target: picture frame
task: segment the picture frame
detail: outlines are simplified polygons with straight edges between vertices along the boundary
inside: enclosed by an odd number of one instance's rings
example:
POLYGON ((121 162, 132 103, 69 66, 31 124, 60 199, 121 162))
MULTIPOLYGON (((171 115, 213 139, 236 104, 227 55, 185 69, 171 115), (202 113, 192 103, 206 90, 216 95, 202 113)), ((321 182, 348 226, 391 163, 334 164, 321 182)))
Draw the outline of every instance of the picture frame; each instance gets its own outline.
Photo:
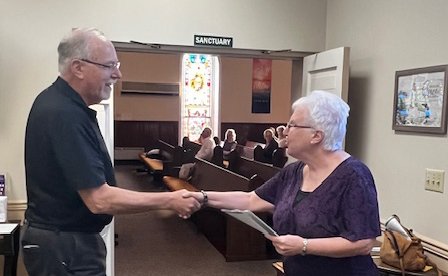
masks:
POLYGON ((446 120, 447 112, 447 95, 448 73, 448 65, 441 65, 429 67, 396 71, 395 78, 394 103, 392 125, 392 129, 396 131, 413 132, 435 134, 446 134, 447 128, 446 120))

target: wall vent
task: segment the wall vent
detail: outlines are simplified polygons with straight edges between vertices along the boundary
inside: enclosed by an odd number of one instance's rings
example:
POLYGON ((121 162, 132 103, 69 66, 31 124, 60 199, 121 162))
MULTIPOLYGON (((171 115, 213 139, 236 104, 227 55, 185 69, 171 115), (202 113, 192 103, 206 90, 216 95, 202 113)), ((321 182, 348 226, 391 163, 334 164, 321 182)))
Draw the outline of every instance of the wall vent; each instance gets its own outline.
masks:
POLYGON ((134 82, 122 81, 122 87, 121 94, 137 94, 158 95, 179 95, 179 83, 152 83, 138 82, 134 82))

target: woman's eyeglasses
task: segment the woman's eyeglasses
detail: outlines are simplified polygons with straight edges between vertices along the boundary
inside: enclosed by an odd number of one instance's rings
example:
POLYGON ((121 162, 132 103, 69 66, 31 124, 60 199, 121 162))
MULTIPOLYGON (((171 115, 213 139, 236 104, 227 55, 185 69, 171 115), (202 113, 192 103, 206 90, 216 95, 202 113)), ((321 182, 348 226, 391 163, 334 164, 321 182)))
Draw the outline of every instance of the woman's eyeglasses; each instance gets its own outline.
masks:
POLYGON ((286 129, 295 128, 313 128, 312 126, 308 126, 295 124, 290 122, 290 124, 289 122, 286 126, 286 129))

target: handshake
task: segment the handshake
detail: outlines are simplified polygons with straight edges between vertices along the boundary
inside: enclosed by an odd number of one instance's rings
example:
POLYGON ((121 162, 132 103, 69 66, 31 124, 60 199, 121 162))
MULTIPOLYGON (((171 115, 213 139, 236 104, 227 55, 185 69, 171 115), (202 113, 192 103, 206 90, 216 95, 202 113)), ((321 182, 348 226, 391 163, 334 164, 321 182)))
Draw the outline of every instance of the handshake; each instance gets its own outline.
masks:
POLYGON ((170 193, 172 196, 170 203, 170 209, 171 209, 177 212, 178 216, 184 219, 188 219, 193 213, 200 209, 203 205, 207 204, 208 198, 207 193, 203 191, 197 192, 191 192, 187 190, 184 189, 176 191, 170 193))

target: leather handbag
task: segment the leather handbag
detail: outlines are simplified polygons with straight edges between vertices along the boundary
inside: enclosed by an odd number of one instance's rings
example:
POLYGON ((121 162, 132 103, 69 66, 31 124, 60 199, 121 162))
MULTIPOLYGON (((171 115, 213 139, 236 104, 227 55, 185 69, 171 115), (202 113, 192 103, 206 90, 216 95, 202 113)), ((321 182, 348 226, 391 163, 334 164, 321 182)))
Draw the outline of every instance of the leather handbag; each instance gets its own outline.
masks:
POLYGON ((383 241, 380 251, 380 257, 383 262, 389 265, 397 268, 401 270, 403 276, 406 274, 406 271, 423 271, 426 265, 430 265, 437 270, 439 276, 443 274, 437 268, 435 264, 432 263, 424 253, 424 250, 420 239, 413 234, 412 231, 401 225, 402 229, 399 231, 387 229, 387 224, 384 232, 383 241), (407 235, 403 235, 403 228, 407 235))

